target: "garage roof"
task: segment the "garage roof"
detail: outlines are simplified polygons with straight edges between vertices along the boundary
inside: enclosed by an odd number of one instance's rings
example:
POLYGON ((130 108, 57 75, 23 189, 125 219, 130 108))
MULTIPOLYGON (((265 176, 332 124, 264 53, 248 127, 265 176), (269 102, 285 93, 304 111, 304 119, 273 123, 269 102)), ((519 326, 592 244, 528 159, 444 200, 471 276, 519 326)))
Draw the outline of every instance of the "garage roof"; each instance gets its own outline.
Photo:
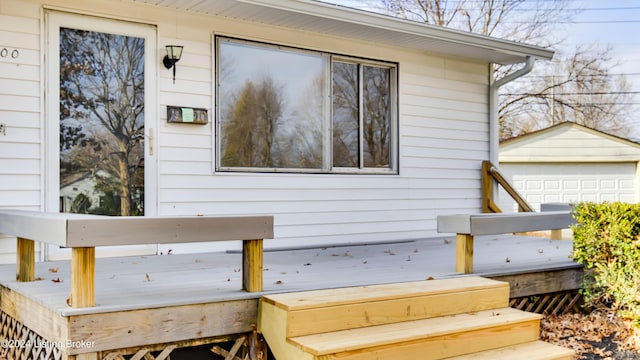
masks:
POLYGON ((137 2, 184 11, 248 21, 289 28, 300 31, 308 31, 407 48, 491 63, 506 64, 522 63, 529 57, 550 60, 555 52, 543 48, 426 24, 313 0, 131 0, 137 2))

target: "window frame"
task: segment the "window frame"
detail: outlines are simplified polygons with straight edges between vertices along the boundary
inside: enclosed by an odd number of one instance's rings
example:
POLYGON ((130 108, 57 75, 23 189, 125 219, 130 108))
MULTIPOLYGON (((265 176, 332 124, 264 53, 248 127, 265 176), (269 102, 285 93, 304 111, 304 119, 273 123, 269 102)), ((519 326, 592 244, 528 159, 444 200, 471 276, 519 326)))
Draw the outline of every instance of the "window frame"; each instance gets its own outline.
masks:
POLYGON ((298 173, 323 174, 354 174, 399 175, 399 117, 398 110, 399 88, 398 63, 308 49, 259 41, 214 34, 213 38, 215 73, 214 92, 216 108, 215 115, 215 172, 224 173, 283 173, 294 174, 298 173), (220 87, 220 69, 221 61, 219 61, 220 47, 223 42, 246 44, 276 51, 281 50, 292 53, 313 54, 325 58, 325 69, 324 94, 329 95, 323 100, 322 123, 322 168, 293 168, 222 166, 222 123, 220 87), (359 91, 359 121, 358 125, 359 139, 358 147, 359 157, 359 167, 341 167, 333 166, 333 66, 334 62, 357 64, 359 75, 358 85, 359 91), (364 167, 363 125, 364 121, 363 110, 363 94, 364 82, 361 75, 365 66, 389 69, 389 167, 364 167))

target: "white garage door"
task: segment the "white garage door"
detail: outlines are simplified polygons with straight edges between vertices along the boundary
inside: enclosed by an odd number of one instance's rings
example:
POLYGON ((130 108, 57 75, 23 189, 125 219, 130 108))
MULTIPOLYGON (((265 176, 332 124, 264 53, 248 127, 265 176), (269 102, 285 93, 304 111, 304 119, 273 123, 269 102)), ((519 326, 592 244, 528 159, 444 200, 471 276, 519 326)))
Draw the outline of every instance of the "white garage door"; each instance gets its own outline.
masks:
MULTIPOLYGON (((514 186, 536 210, 540 209, 540 203, 561 202, 567 203, 580 201, 609 202, 617 201, 636 202, 636 163, 594 163, 590 164, 500 164, 500 170, 511 182, 514 186)), ((503 211, 517 211, 517 207, 506 192, 500 191, 498 203, 503 211)))

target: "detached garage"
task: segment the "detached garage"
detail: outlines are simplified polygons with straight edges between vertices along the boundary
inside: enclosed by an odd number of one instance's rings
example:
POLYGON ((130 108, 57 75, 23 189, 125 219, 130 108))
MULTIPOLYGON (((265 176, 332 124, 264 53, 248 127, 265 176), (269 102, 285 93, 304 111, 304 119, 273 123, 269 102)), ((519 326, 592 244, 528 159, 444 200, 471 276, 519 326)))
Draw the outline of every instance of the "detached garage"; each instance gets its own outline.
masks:
MULTIPOLYGON (((540 210, 540 203, 588 201, 602 202, 607 201, 637 202, 639 196, 638 163, 640 159, 640 144, 570 122, 565 122, 533 133, 501 142, 499 156, 500 170, 535 209, 540 210)), ((517 207, 505 192, 500 192, 497 201, 502 211, 517 211, 517 207)))

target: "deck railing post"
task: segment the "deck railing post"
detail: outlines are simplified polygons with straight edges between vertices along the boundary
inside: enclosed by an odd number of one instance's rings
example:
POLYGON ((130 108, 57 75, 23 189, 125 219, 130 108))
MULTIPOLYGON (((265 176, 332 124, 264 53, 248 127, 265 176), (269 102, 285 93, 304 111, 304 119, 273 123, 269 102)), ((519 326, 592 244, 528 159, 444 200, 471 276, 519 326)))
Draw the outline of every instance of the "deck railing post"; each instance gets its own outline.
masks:
POLYGON ((243 240, 243 290, 250 292, 259 292, 263 290, 263 239, 255 239, 253 240, 243 240))
POLYGON ((483 161, 482 165, 481 178, 482 205, 482 213, 489 213, 502 212, 493 201, 493 184, 494 180, 492 177, 491 172, 492 164, 488 161, 483 161))
POLYGON ((32 240, 19 237, 17 239, 17 271, 16 280, 22 282, 29 282, 35 280, 35 242, 32 240))
POLYGON ((71 295, 70 306, 75 308, 82 307, 93 307, 95 304, 95 247, 81 247, 79 248, 72 248, 71 271, 71 295))
POLYGON ((562 234, 563 230, 561 229, 552 229, 550 235, 551 240, 562 240, 562 234))
POLYGON ((474 236, 469 234, 457 234, 456 239, 456 271, 462 273, 469 274, 473 273, 473 264, 474 242, 474 236))

